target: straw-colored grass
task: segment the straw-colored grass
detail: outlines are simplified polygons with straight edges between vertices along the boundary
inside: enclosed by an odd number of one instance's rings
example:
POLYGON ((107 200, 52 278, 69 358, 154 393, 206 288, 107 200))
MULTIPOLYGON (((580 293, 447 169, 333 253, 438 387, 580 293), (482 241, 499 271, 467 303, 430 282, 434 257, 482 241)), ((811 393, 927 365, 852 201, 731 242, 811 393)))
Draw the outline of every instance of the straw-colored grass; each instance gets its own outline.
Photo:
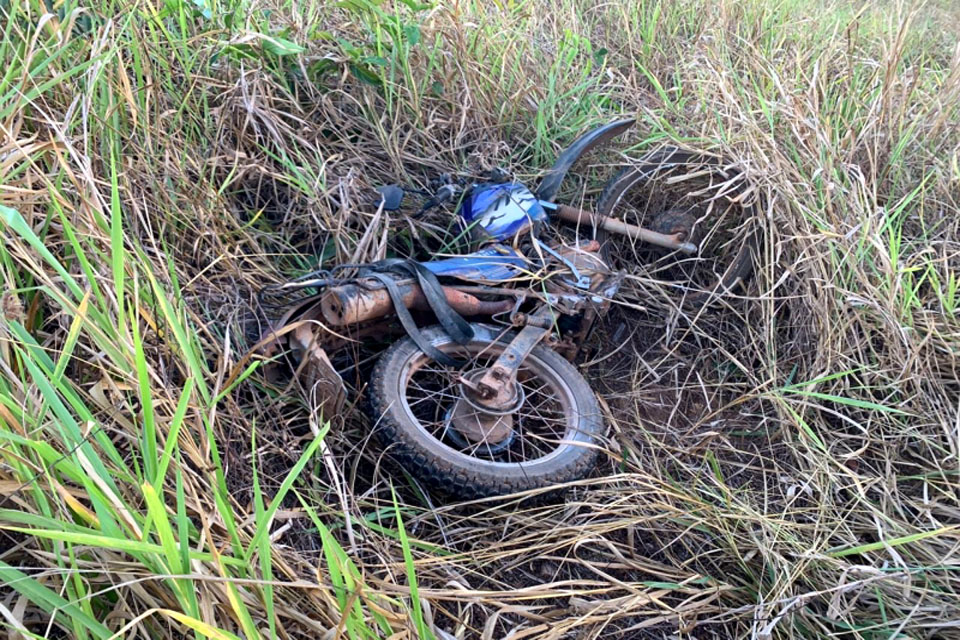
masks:
MULTIPOLYGON (((0 1, 0 532, 0 624, 10 637, 147 638, 730 638, 960 638, 960 319, 960 14, 950 0, 919 5, 771 0, 417 2, 208 0, 0 1), (389 469, 359 407, 320 423, 297 387, 269 384, 258 359, 244 358, 259 333, 258 288, 330 262, 379 258, 449 238, 443 211, 413 225, 401 215, 375 216, 368 189, 388 181, 423 186, 437 172, 503 166, 531 182, 580 131, 624 114, 638 116, 635 130, 582 168, 566 196, 589 204, 613 165, 667 142, 711 151, 742 169, 762 207, 755 224, 764 241, 756 275, 739 294, 699 315, 677 308, 644 264, 633 264, 621 307, 609 315, 587 374, 609 414, 608 454, 594 476, 568 489, 564 501, 453 504, 389 469)), ((363 397, 362 369, 346 373, 356 407, 363 397)))

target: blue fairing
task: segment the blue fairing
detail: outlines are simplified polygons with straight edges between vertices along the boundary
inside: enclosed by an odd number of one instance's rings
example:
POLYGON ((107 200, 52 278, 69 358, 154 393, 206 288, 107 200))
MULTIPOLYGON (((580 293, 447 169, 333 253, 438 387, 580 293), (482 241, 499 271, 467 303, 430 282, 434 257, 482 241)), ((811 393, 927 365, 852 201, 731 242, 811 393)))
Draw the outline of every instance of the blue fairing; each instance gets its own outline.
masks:
POLYGON ((459 214, 466 228, 496 241, 505 241, 528 231, 535 222, 546 221, 547 214, 535 196, 522 184, 491 184, 476 185, 464 199, 459 210, 459 214))
POLYGON ((419 263, 439 277, 455 277, 467 280, 486 282, 501 282, 513 279, 523 274, 525 270, 526 260, 511 248, 504 245, 493 245, 476 252, 457 257, 419 263))

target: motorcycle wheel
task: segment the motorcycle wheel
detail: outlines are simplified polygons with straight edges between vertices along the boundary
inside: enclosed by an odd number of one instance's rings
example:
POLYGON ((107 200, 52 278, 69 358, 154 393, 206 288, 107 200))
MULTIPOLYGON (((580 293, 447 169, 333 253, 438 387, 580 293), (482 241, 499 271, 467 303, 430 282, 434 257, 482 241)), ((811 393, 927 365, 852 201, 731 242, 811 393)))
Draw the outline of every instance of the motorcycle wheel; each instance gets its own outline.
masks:
POLYGON ((683 231, 686 239, 698 245, 701 250, 695 255, 687 255, 635 241, 597 229, 596 236, 601 245, 601 256, 610 264, 629 262, 636 265, 645 265, 646 272, 663 283, 688 307, 702 307, 734 289, 752 273, 757 249, 757 233, 748 227, 756 217, 752 207, 733 201, 745 188, 738 175, 715 158, 668 147, 649 154, 622 170, 607 183, 597 204, 598 213, 667 234, 683 231))
POLYGON ((491 365, 513 336, 496 327, 474 324, 475 336, 466 346, 454 343, 440 327, 426 328, 422 334, 440 351, 471 361, 465 369, 459 370, 434 362, 409 337, 397 342, 382 355, 374 369, 369 390, 370 406, 377 435, 393 459, 431 488, 465 499, 495 496, 545 487, 584 478, 594 466, 598 452, 596 442, 604 427, 598 403, 587 382, 571 364, 554 351, 538 344, 518 371, 518 380, 525 393, 524 403, 513 415, 513 434, 503 442, 493 445, 469 441, 453 427, 449 416, 459 395, 458 378, 462 371, 491 365))

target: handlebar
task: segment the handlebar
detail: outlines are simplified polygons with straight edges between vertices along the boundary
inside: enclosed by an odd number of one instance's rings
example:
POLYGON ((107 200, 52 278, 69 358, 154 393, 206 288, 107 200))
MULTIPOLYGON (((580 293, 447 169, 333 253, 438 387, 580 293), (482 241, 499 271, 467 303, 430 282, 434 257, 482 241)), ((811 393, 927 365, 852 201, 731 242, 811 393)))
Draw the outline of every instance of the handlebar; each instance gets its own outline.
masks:
POLYGON ((454 183, 446 183, 441 186, 421 207, 414 217, 418 217, 427 211, 444 203, 452 199, 458 190, 458 186, 454 183))

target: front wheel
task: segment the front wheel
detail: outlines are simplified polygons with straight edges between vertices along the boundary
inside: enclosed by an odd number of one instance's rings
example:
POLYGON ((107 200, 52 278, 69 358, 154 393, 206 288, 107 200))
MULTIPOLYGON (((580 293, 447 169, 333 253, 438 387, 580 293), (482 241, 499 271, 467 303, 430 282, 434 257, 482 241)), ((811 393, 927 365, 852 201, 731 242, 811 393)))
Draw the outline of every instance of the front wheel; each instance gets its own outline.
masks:
POLYGON ((467 499, 500 495, 545 487, 584 478, 596 462, 598 451, 596 440, 603 432, 603 423, 596 397, 576 368, 554 351, 538 344, 519 368, 517 380, 523 391, 524 402, 512 416, 513 434, 495 444, 470 440, 457 430, 451 416, 460 395, 460 372, 491 366, 513 335, 486 325, 473 325, 475 336, 466 346, 454 343, 439 326, 426 329, 422 333, 439 351, 470 360, 467 368, 459 370, 434 362, 409 337, 397 342, 381 356, 375 368, 370 384, 370 406, 377 435, 392 457, 409 472, 434 489, 467 499))

